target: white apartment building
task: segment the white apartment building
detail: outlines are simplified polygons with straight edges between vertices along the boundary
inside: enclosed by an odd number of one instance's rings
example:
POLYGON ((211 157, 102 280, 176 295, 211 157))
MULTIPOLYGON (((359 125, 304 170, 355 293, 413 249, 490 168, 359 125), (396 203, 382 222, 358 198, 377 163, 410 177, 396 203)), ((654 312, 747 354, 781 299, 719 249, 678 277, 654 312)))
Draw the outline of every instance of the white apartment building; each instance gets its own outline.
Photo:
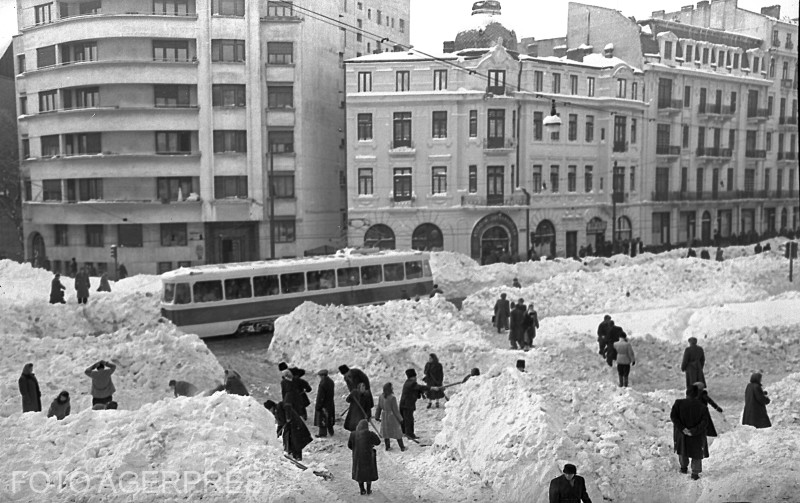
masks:
POLYGON ((114 267, 108 247, 118 245, 119 262, 131 273, 160 273, 182 265, 229 262, 302 255, 316 249, 342 246, 346 240, 344 81, 344 60, 409 42, 409 2, 304 0, 300 1, 210 0, 17 0, 19 34, 14 39, 19 135, 25 200, 23 204, 27 259, 62 271, 72 257, 100 272, 114 267))

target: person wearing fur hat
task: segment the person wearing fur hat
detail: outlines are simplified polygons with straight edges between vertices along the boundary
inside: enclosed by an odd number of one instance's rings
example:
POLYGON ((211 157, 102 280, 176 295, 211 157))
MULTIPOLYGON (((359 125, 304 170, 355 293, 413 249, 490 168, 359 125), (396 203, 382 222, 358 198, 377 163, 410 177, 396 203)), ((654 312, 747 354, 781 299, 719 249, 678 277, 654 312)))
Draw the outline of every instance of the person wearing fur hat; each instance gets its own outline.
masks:
POLYGON ((291 370, 287 368, 282 373, 281 384, 281 393, 282 401, 292 407, 296 413, 302 417, 301 413, 305 410, 302 399, 300 390, 295 381, 294 375, 291 370))
POLYGON ((47 417, 56 417, 57 420, 61 420, 70 414, 70 397, 68 391, 64 390, 52 402, 47 413, 47 417))
POLYGON ((37 378, 33 372, 33 363, 27 363, 23 368, 21 375, 18 382, 20 392, 22 399, 22 406, 23 412, 36 412, 41 411, 41 394, 37 378))
POLYGON ((402 428, 403 433, 408 437, 412 439, 416 439, 414 428, 414 412, 416 409, 416 401, 424 396, 424 394, 430 390, 442 391, 443 387, 433 387, 417 383, 417 375, 415 369, 407 369, 405 373, 407 377, 402 389, 399 409, 403 419, 402 428))
POLYGON ((357 388, 359 383, 363 383, 368 394, 369 400, 368 399, 369 409, 374 408, 374 401, 372 397, 370 382, 368 377, 362 370, 355 368, 350 368, 346 365, 342 365, 337 368, 343 376, 349 392, 351 392, 357 388))
POLYGON ((549 503, 591 503, 591 500, 586 490, 586 486, 584 478, 577 475, 577 467, 572 464, 565 464, 562 475, 551 480, 549 488, 549 503))
MULTIPOLYGON (((429 386, 438 387, 442 386, 444 378, 442 364, 440 363, 436 354, 432 353, 429 356, 429 361, 425 364, 423 381, 429 386)), ((432 390, 427 393, 427 397, 429 401, 427 409, 432 408, 435 402, 435 407, 439 409, 439 400, 446 397, 443 391, 436 391, 432 390)))
POLYGON ((762 377, 762 373, 753 373, 747 386, 745 392, 745 403, 742 421, 742 425, 750 425, 759 428, 767 428, 771 427, 771 423, 765 406, 771 402, 767 395, 767 391, 763 389, 761 381, 762 377))
POLYGON ((263 405, 275 416, 278 437, 282 437, 285 452, 293 457, 296 461, 302 461, 302 449, 313 440, 309 431, 305 424, 295 411, 292 406, 282 401, 277 403, 271 400, 266 400, 263 405))
POLYGON ((306 409, 311 403, 307 393, 312 392, 312 387, 303 377, 305 374, 305 370, 297 367, 292 367, 289 369, 293 376, 292 381, 296 389, 300 396, 300 402, 301 408, 297 411, 304 421, 308 421, 308 417, 306 409))
POLYGON ((334 432, 333 428, 335 421, 334 382, 328 375, 328 369, 323 369, 316 372, 320 379, 316 399, 314 421, 314 425, 319 427, 319 433, 316 437, 325 437, 329 435, 333 436, 334 432))

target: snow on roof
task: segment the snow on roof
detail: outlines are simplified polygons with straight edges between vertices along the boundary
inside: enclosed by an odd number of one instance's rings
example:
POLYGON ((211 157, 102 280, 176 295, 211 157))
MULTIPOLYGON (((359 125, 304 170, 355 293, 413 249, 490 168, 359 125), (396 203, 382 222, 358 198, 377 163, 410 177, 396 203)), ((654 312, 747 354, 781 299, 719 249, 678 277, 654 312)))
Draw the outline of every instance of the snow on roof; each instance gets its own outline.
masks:
POLYGON ((346 60, 347 63, 361 63, 384 62, 421 61, 438 59, 451 60, 458 60, 458 55, 454 53, 426 53, 430 55, 422 54, 412 49, 407 51, 383 52, 374 54, 370 54, 346 60))

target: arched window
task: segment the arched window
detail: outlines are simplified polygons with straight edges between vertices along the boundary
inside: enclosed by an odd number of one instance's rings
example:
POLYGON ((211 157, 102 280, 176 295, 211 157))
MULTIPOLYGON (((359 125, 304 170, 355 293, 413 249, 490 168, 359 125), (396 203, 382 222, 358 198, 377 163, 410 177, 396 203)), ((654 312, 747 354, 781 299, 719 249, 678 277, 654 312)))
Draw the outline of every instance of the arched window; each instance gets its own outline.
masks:
POLYGON ((395 249, 395 235, 391 228, 383 224, 377 224, 372 226, 366 231, 364 241, 364 246, 369 247, 383 249, 395 249))
POLYGON ((554 257, 556 254, 556 235, 554 225, 548 220, 542 220, 537 226, 533 240, 534 250, 538 256, 549 256, 554 257))
POLYGON ((441 251, 443 248, 443 236, 441 230, 435 225, 430 223, 426 223, 418 226, 414 231, 412 237, 412 249, 426 251, 441 251))
POLYGON ((620 216, 617 220, 616 240, 619 242, 630 241, 632 238, 632 227, 631 222, 629 218, 625 216, 620 216))

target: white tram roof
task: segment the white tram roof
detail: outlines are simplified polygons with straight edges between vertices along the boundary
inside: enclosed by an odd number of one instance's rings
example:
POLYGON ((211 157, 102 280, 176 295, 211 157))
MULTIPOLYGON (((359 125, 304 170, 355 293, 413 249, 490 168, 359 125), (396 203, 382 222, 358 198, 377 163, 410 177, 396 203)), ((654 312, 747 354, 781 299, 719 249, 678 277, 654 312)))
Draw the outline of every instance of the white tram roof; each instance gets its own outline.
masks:
POLYGON ((203 275, 228 277, 233 273, 240 272, 249 274, 255 270, 280 272, 300 266, 309 266, 317 264, 323 264, 333 267, 342 266, 354 262, 369 264, 377 262, 383 263, 386 258, 395 257, 399 259, 418 258, 429 258, 428 253, 414 250, 399 251, 395 250, 382 250, 374 248, 348 248, 337 251, 334 255, 327 255, 234 263, 201 265, 189 267, 184 267, 161 274, 162 280, 173 280, 203 275))

